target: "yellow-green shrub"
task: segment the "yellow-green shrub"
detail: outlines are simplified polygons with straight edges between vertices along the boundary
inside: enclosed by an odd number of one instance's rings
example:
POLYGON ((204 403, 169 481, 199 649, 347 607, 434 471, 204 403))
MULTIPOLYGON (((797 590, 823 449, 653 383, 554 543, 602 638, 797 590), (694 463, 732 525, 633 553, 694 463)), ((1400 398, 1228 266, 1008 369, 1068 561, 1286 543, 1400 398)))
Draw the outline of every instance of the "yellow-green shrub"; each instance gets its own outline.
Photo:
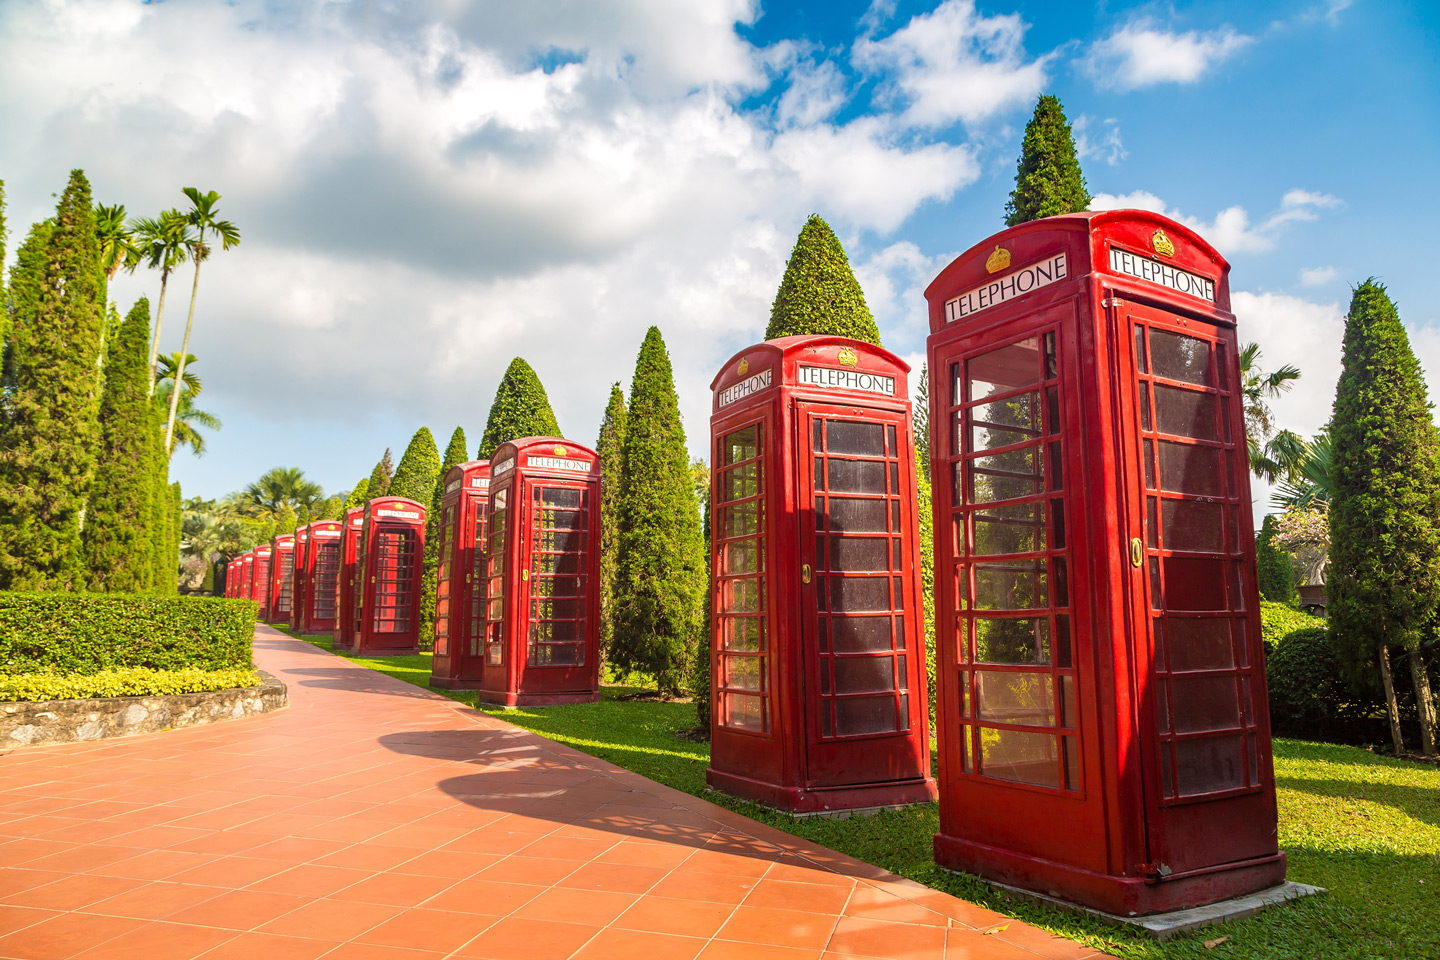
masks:
POLYGON ((252 669, 203 670, 195 668, 160 670, 143 667, 122 667, 84 675, 62 675, 54 673, 36 673, 0 676, 0 701, 41 701, 109 697, 166 695, 212 691, 257 685, 260 681, 259 673, 252 669))

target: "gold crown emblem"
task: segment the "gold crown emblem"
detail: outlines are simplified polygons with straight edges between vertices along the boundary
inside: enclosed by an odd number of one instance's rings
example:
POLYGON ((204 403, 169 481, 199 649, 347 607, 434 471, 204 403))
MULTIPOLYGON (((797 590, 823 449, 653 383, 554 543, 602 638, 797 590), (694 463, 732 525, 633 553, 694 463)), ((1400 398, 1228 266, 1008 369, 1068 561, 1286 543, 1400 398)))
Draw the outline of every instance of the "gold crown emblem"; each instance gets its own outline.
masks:
POLYGON ((1011 262, 1011 253, 1006 249, 997 245, 994 251, 990 254, 985 263, 987 272, 992 274, 1009 267, 1011 262))
POLYGON ((748 358, 742 358, 738 365, 737 369, 738 375, 742 377, 746 375, 750 367, 748 360, 748 358))
POLYGON ((566 457, 569 455, 566 447, 562 445, 556 445, 553 449, 554 455, 558 457, 566 457))
POLYGON ((841 365, 854 367, 858 364, 858 356, 854 350, 847 347, 843 347, 838 351, 837 360, 841 365))
POLYGON ((1175 250, 1173 242, 1167 236, 1163 230, 1158 229, 1152 234, 1151 241, 1152 247, 1157 254, 1169 257, 1173 257, 1175 250))

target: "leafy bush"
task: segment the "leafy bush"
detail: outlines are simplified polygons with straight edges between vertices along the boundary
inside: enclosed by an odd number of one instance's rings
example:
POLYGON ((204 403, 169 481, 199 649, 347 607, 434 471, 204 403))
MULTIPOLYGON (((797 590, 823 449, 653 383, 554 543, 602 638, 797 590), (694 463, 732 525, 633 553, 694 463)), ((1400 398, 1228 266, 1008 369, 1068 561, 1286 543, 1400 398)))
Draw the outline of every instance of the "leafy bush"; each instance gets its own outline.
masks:
POLYGON ((18 701, 37 702, 54 700, 182 694, 252 686, 260 683, 259 673, 252 669, 229 669, 208 671, 200 669, 156 670, 144 667, 122 667, 85 675, 61 675, 53 673, 33 673, 0 677, 0 701, 18 701))
POLYGON ((1341 675, 1341 664, 1325 627, 1308 627, 1287 632, 1268 652, 1266 660, 1267 680, 1272 726, 1277 733, 1305 738, 1329 739, 1335 734, 1345 705, 1350 699, 1341 675))
POLYGON ((145 667, 158 670, 249 670, 257 604, 248 600, 219 598, 0 592, 0 676, 27 674, 93 674, 124 667, 145 667))
POLYGON ((1327 625, 1325 620, 1303 612, 1287 604, 1276 602, 1260 601, 1260 613, 1262 625, 1262 635, 1267 651, 1274 650, 1279 642, 1286 636, 1294 631, 1315 628, 1323 628, 1327 625))

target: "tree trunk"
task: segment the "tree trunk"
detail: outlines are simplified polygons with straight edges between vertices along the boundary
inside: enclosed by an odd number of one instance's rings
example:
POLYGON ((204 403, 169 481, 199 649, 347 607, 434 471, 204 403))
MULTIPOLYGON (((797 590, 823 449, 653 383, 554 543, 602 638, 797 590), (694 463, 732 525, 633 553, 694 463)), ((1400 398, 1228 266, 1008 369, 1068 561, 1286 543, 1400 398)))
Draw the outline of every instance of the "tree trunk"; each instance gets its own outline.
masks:
POLYGON ((1389 661, 1388 648, 1382 642, 1379 652, 1379 661, 1382 680, 1386 698, 1388 718, 1394 747, 1394 751, 1397 756, 1405 752, 1399 718, 1398 705, 1389 661))
MULTIPOLYGON (((169 407, 165 435, 165 451, 168 458, 171 454, 175 421, 177 412, 179 394, 183 386, 183 377, 188 351, 188 344, 192 330, 201 261, 201 255, 197 252, 195 258, 195 272, 192 287, 192 293, 184 336, 175 374, 175 380, 169 407)), ((197 251, 203 249, 203 229, 197 241, 197 251)))
POLYGON ((1417 648, 1408 653, 1415 690, 1417 707, 1420 724, 1423 754, 1428 757, 1436 755, 1435 733, 1436 711, 1425 663, 1421 651, 1417 648))
POLYGON ((150 376, 147 388, 147 397, 153 397, 158 361, 158 353, 169 270, 162 270, 162 284, 157 308, 153 335, 151 339, 149 360, 150 376))

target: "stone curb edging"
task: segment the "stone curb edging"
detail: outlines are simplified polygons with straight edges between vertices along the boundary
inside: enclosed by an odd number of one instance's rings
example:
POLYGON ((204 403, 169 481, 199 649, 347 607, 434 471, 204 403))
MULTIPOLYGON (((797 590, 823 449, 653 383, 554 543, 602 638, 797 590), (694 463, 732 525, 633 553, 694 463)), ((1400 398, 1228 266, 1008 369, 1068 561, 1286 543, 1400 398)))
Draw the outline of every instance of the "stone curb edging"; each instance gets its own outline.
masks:
POLYGON ((260 685, 196 693, 29 702, 0 702, 0 753, 17 748, 138 735, 273 712, 288 705, 288 689, 282 681, 262 670, 260 685))

